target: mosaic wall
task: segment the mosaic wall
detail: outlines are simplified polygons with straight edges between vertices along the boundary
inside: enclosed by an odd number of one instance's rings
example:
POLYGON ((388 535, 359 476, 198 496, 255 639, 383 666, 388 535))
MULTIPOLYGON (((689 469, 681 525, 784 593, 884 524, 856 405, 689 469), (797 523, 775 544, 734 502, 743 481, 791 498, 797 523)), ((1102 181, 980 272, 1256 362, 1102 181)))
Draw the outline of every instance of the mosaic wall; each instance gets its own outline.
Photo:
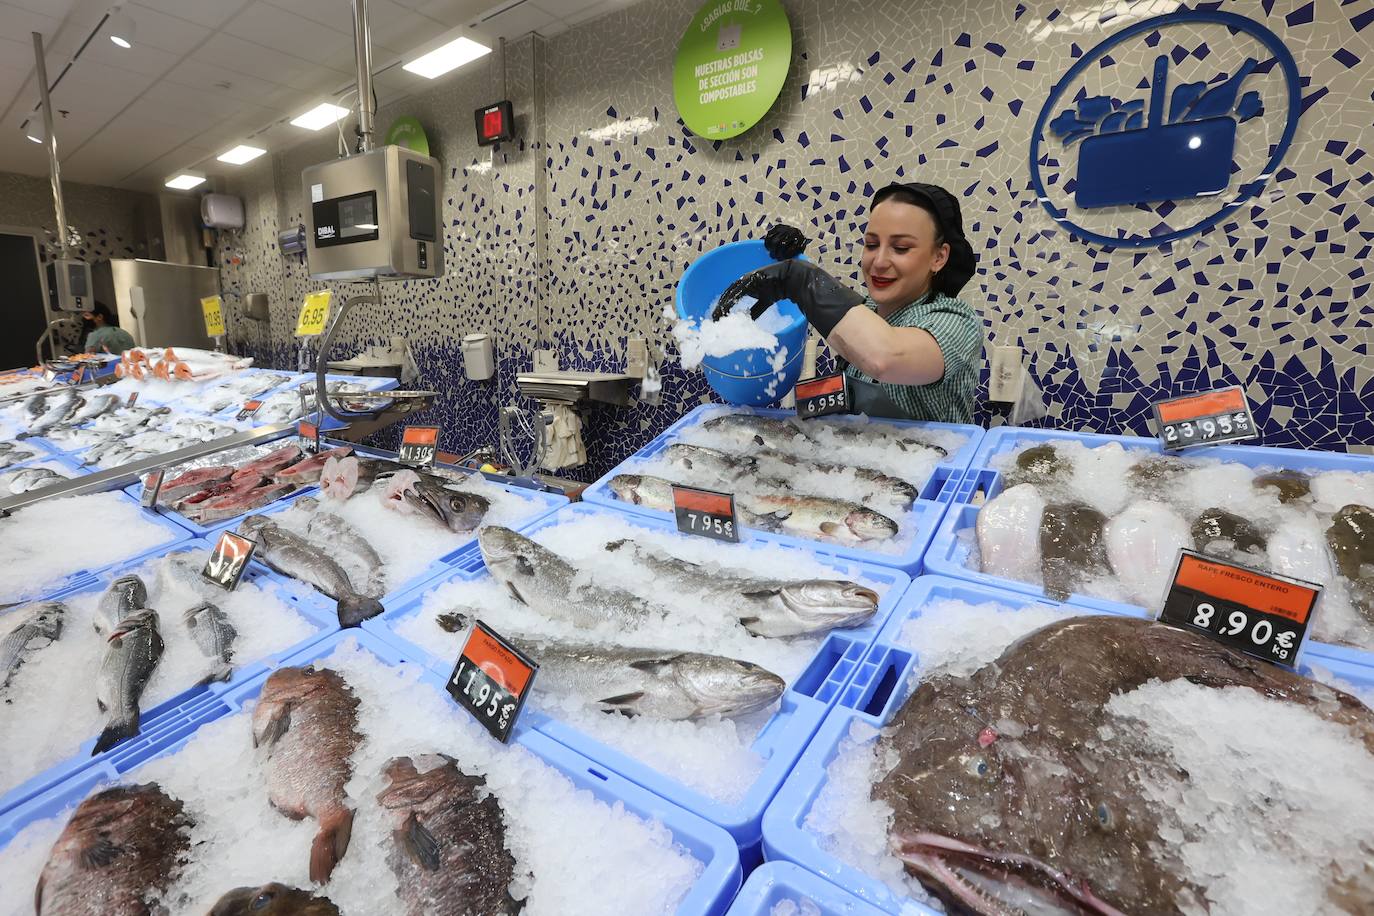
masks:
MULTIPOLYGON (((157 211, 157 200, 152 195, 112 188, 64 182, 64 201, 76 257, 93 262, 115 258, 148 257, 148 241, 142 217, 144 210, 157 211)), ((57 237, 50 183, 47 178, 0 172, 0 224, 26 228, 40 227, 49 239, 48 248, 56 252, 57 237)))
MULTIPOLYGON (((386 288, 383 307, 352 316, 341 339, 354 346, 408 334, 427 383, 446 393, 433 417, 445 426, 444 447, 460 452, 492 440, 498 404, 515 403, 514 375, 530 366, 535 345, 552 344, 564 368, 620 369, 627 338, 642 336, 668 355, 662 404, 585 412, 590 461, 578 477, 597 477, 709 393, 701 377, 673 364, 666 317, 677 278, 697 254, 782 220, 806 228, 819 263, 857 284, 858 246, 872 189, 896 178, 936 182, 957 193, 981 263, 963 296, 983 313, 988 345, 1019 346, 1045 399, 1048 424, 1076 429, 1149 434, 1148 405, 1159 397, 1235 383, 1245 385, 1268 444, 1331 447, 1374 443, 1368 330, 1374 309, 1365 267, 1374 237, 1374 177, 1366 151, 1374 120, 1374 13, 1365 0, 1264 0, 1196 5, 1250 16, 1278 34, 1294 55, 1301 78, 1297 137, 1265 191, 1208 231, 1158 247, 1111 248, 1079 239, 1050 217, 1031 184, 1028 159, 1036 122, 1053 85, 1103 39, 1143 19, 1181 8, 1165 0, 1076 3, 926 0, 917 14, 902 0, 783 0, 794 27, 794 64, 780 101, 759 127, 730 142, 706 142, 690 135, 676 118, 671 91, 671 56, 699 0, 649 0, 546 40, 514 44, 507 70, 522 137, 491 159, 472 142, 471 110, 497 97, 494 68, 458 78, 379 114, 382 125, 400 113, 419 115, 446 167, 447 277, 386 288), (495 333, 501 370, 493 382, 465 381, 457 338, 475 330, 495 333)), ((1281 72, 1250 36, 1205 23, 1141 36, 1094 61, 1057 101, 1052 114, 1106 103, 1128 120, 1133 102, 1149 98, 1154 57, 1170 55, 1169 87, 1220 87, 1250 55, 1260 63, 1228 108, 1238 122, 1233 190, 1255 178, 1281 134, 1288 100, 1281 72)), ((225 279, 273 295, 272 334, 240 332, 268 360, 294 363, 293 312, 310 283, 301 264, 275 252, 277 230, 301 221, 300 168, 333 155, 333 137, 273 157, 243 179, 251 225, 224 242, 243 259, 225 279)), ((1189 224, 1215 200, 1094 210, 1089 230, 1157 236, 1189 224)), ((1077 151, 1047 128, 1038 161, 1052 206, 1064 206, 1073 189, 1077 151)), ((1001 423, 1007 408, 987 403, 979 393, 979 420, 1001 423)))

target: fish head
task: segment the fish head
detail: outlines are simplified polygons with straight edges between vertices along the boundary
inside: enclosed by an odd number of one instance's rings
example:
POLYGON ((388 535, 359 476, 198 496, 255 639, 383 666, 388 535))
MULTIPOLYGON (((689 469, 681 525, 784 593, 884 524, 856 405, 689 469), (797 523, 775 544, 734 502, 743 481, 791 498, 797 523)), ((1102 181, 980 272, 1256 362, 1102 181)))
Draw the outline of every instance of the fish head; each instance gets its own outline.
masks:
POLYGON ((524 601, 521 595, 522 589, 532 587, 543 558, 543 548, 513 530, 500 526, 486 526, 478 530, 479 548, 488 569, 495 577, 504 583, 517 600, 524 601))
POLYGON ((402 491, 401 496, 412 508, 455 532, 467 532, 475 529, 490 507, 490 501, 478 494, 450 489, 440 484, 421 477, 415 486, 402 491))
POLYGON ((57 638, 61 632, 66 611, 65 605, 56 601, 49 601, 39 605, 30 622, 42 633, 50 638, 57 638))
POLYGON ((622 474, 614 476, 609 483, 611 490, 620 500, 638 505, 642 502, 639 493, 639 489, 643 482, 643 478, 639 475, 629 474, 622 474))
POLYGON ((776 674, 750 662, 723 657, 685 653, 662 658, 633 663, 633 667, 659 678, 670 678, 693 707, 693 717, 716 715, 733 716, 760 709, 777 700, 786 688, 786 683, 776 674))
POLYGON ((152 608, 143 608, 119 621, 108 635, 107 640, 112 642, 117 639, 127 636, 140 630, 150 630, 154 635, 158 634, 160 623, 158 613, 152 608))
POLYGON ((896 522, 885 515, 866 508, 852 510, 845 518, 845 525, 854 536, 864 541, 889 539, 897 534, 898 526, 896 522))
POLYGON ((423 805, 428 799, 452 785, 451 775, 457 775, 457 765, 454 759, 442 754, 434 753, 392 758, 382 767, 382 773, 388 783, 377 795, 378 802, 384 807, 392 809, 405 809, 423 805))
MULTIPOLYGON (((849 581, 813 579, 782 583, 769 590, 779 603, 808 630, 850 627, 861 625, 872 617, 881 597, 873 590, 849 581)), ((751 593, 752 598, 759 593, 751 593)))
POLYGON ((131 574, 117 578, 111 585, 109 590, 131 606, 138 608, 146 607, 148 598, 146 586, 139 576, 131 574))
POLYGON ((212 907, 209 916, 311 916, 337 916, 338 910, 329 900, 315 896, 306 891, 274 882, 257 887, 239 887, 226 892, 212 907))

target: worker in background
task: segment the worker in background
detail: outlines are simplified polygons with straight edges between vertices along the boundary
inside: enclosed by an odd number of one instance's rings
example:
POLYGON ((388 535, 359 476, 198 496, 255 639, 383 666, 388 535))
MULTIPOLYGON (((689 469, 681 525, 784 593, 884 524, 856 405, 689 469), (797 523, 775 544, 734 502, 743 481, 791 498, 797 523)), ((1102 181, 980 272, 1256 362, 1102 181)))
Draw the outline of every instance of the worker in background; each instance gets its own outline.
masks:
POLYGON ((127 332, 119 328, 109 308, 104 304, 97 301, 90 310, 83 313, 83 330, 88 331, 84 345, 84 351, 88 353, 106 353, 118 355, 135 346, 135 341, 127 332))
POLYGON ((964 423, 972 422, 974 393, 981 364, 983 332, 981 317, 957 296, 975 272, 976 257, 964 233, 958 201, 944 189, 927 183, 888 184, 873 196, 860 264, 869 295, 853 291, 810 261, 797 260, 807 241, 796 228, 778 225, 770 229, 764 243, 777 262, 736 280, 722 295, 714 315, 724 316, 745 296, 757 301, 749 310, 755 319, 777 300, 791 299, 826 340, 847 380, 853 411, 871 416, 964 423))

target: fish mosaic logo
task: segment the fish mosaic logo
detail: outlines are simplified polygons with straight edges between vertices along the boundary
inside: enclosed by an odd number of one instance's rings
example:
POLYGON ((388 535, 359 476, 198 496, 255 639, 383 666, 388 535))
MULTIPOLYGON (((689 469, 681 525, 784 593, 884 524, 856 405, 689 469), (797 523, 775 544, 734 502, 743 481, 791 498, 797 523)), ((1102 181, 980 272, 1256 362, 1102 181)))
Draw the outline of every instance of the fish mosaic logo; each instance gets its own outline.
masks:
POLYGON ((1030 174, 1040 200, 1054 220, 1087 241, 1118 247, 1157 246, 1211 228, 1260 193, 1277 170, 1293 139, 1301 109, 1300 81, 1293 56, 1273 32, 1253 20, 1231 13, 1185 10, 1139 22, 1116 33, 1082 55, 1048 95, 1037 121, 1030 149, 1030 174))

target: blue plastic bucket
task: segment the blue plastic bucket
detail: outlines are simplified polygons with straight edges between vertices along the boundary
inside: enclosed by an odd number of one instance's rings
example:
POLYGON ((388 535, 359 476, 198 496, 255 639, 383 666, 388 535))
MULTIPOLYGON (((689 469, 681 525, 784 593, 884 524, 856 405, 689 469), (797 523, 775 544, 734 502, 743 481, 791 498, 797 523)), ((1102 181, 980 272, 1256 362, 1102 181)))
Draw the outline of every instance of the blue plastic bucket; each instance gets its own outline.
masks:
MULTIPOLYGON (((776 351, 759 348, 738 351, 723 357, 708 357, 703 360, 703 371, 709 384, 727 403, 750 406, 760 406, 778 401, 790 392, 800 376, 802 355, 808 331, 808 324, 796 305, 789 300, 780 300, 777 308, 792 321, 777 336, 779 346, 787 349, 787 360, 779 374, 771 370, 769 361, 776 351)), ((748 273, 774 262, 759 239, 725 244, 699 257, 684 272, 677 286, 675 300, 677 314, 682 318, 699 320, 708 315, 723 292, 733 282, 748 273)))

